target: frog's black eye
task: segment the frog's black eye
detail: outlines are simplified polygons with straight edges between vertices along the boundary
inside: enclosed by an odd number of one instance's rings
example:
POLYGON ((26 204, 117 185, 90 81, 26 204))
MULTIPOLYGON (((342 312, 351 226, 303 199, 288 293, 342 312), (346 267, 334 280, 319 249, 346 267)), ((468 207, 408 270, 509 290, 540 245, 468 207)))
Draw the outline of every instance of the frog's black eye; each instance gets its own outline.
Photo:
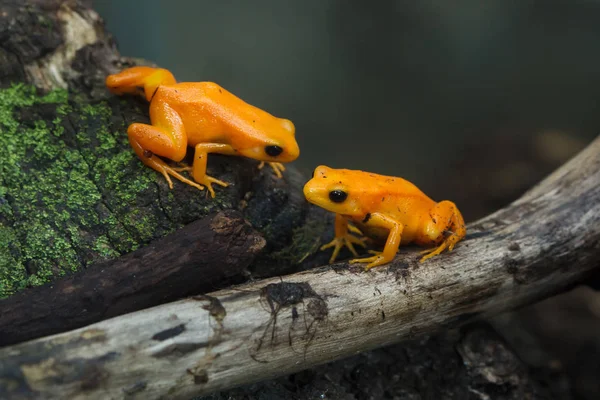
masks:
POLYGON ((266 146, 265 149, 266 154, 270 156, 271 157, 276 157, 280 155, 283 151, 284 150, 280 147, 276 145, 269 145, 271 146, 266 146))
POLYGON ((347 193, 341 190, 334 190, 330 192, 329 193, 329 197, 331 201, 337 203, 341 203, 345 201, 347 197, 347 193))

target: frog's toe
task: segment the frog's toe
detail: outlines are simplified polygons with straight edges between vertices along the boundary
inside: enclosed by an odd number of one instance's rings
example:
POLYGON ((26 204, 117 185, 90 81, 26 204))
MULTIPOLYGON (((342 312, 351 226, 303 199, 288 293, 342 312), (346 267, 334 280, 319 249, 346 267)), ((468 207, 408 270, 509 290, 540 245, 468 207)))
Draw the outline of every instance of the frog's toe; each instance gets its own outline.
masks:
POLYGON ((282 163, 274 162, 269 162, 269 164, 273 170, 275 174, 278 178, 282 178, 283 176, 282 172, 285 171, 285 167, 282 163))
POLYGON ((380 266, 386 262, 385 257, 379 252, 372 252, 372 254, 376 254, 376 255, 369 257, 357 259, 350 260, 349 264, 362 263, 368 263, 365 267, 365 271, 366 271, 374 267, 380 266))
POLYGON ((192 167, 188 166, 184 166, 180 167, 173 167, 172 170, 175 171, 180 172, 184 172, 191 171, 192 169, 192 167))
POLYGON ((323 251, 336 245, 339 241, 337 238, 335 239, 334 239, 328 243, 321 246, 320 249, 322 251, 323 251))
POLYGON ((200 183, 206 186, 212 198, 215 198, 216 194, 213 187, 213 183, 224 187, 228 187, 230 185, 229 184, 225 182, 212 177, 207 175, 205 175, 200 181, 200 183))
POLYGON ((358 254, 353 245, 353 242, 347 238, 344 238, 344 244, 355 257, 358 257, 358 254))
POLYGON ((191 180, 186 178, 177 172, 177 170, 171 167, 164 167, 161 171, 163 175, 166 179, 169 185, 170 189, 173 189, 173 185, 171 180, 169 176, 170 175, 174 177, 184 183, 194 187, 200 190, 204 190, 204 186, 201 185, 191 180))
POLYGON ((418 254, 428 254, 436 250, 438 248, 434 247, 433 248, 429 248, 421 251, 420 250, 418 254))
MULTIPOLYGON (((448 247, 448 243, 444 241, 439 247, 431 249, 427 249, 429 250, 427 255, 426 255, 420 259, 420 262, 423 262, 435 256, 440 254, 448 247)), ((421 252, 422 254, 425 252, 421 252)))
POLYGON ((351 232, 362 236, 363 235, 362 231, 353 225, 352 224, 348 224, 348 230, 351 232))
POLYGON ((352 235, 348 235, 347 238, 348 242, 353 244, 357 244, 363 247, 366 247, 366 243, 367 239, 366 237, 360 238, 352 235))

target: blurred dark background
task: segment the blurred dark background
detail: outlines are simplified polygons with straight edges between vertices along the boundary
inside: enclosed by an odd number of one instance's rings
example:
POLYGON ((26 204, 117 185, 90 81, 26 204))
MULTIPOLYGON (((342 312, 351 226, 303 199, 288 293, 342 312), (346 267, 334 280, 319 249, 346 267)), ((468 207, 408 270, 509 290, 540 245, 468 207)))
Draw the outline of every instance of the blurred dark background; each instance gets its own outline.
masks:
MULTIPOLYGON (((462 199, 448 183, 450 170, 471 157, 487 159, 486 151, 496 155, 499 171, 505 157, 512 157, 513 142, 497 149, 473 148, 472 144, 486 143, 494 136, 496 146, 503 146, 498 137, 517 137, 521 142, 534 141, 533 153, 544 135, 562 136, 557 147, 559 163, 582 142, 592 140, 600 126, 600 45, 600 0, 556 0, 507 2, 502 0, 400 1, 305 0, 289 2, 277 1, 98 0, 94 4, 115 36, 124 55, 145 58, 173 71, 179 81, 216 81, 250 103, 294 121, 302 153, 296 165, 307 171, 320 164, 402 176, 415 182, 435 198, 454 198, 460 207, 462 199)), ((522 166, 523 160, 506 173, 536 175, 522 166)), ((482 211, 467 212, 467 220, 481 215, 482 211)), ((478 182, 478 186, 491 186, 494 182, 478 182)))
MULTIPOLYGON (((320 164, 401 176, 412 181, 437 200, 450 199, 456 202, 468 221, 474 220, 512 201, 586 145, 600 130, 600 0, 525 0, 510 2, 502 0, 404 1, 306 0, 299 1, 99 0, 93 3, 116 38, 123 55, 147 59, 171 70, 179 81, 215 81, 245 100, 295 123, 302 154, 296 165, 307 173, 320 164)), ((600 295, 585 285, 568 293, 493 320, 494 325, 530 365, 566 369, 575 398, 594 399, 600 396, 600 295)))

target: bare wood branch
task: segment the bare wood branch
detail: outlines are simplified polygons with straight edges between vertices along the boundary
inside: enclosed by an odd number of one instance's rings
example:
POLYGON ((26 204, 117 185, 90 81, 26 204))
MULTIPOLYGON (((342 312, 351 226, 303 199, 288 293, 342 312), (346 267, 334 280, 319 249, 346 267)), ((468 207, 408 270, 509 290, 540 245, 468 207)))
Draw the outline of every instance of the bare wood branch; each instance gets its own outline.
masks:
POLYGON ((245 281, 249 273, 246 269, 265 245, 265 241, 260 234, 252 229, 239 212, 229 210, 198 220, 151 244, 117 259, 97 264, 77 274, 71 275, 47 285, 33 288, 0 301, 0 346, 22 342, 31 339, 78 328, 104 319, 150 307, 194 294, 206 292, 245 281))
POLYGON ((419 265, 415 251, 403 251, 389 267, 375 269, 367 273, 342 263, 276 279, 271 279, 184 300, 104 321, 78 330, 21 344, 0 350, 0 398, 122 398, 126 396, 144 398, 184 398, 296 371, 362 351, 457 325, 481 315, 491 315, 529 303, 554 293, 580 279, 600 264, 600 137, 575 158, 513 204, 469 226, 469 237, 453 252, 419 265))

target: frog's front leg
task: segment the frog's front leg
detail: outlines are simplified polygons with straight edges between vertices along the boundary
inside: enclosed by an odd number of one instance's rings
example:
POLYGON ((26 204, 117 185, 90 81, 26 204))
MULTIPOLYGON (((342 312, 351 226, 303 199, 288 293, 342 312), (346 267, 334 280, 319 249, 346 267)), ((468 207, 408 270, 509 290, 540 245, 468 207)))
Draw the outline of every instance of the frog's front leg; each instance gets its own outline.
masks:
POLYGON ((204 187, 184 177, 157 156, 165 157, 175 161, 181 161, 185 156, 187 148, 187 137, 181 117, 167 103, 159 101, 153 101, 150 107, 150 116, 152 125, 137 123, 131 124, 128 129, 129 142, 137 155, 144 164, 161 173, 167 181, 172 190, 173 184, 169 175, 202 191, 204 187))
MULTIPOLYGON (((282 172, 285 171, 285 167, 282 163, 276 162, 268 162, 268 163, 271 167, 278 178, 282 178, 283 176, 282 172)), ((258 168, 259 170, 263 168, 265 164, 264 160, 259 164, 258 168)))
POLYGON ((357 232, 361 233, 355 227, 349 226, 347 219, 339 214, 335 214, 335 238, 327 244, 321 246, 320 250, 325 250, 331 247, 335 247, 333 253, 330 259, 329 263, 333 263, 339 254, 342 247, 345 246, 350 250, 355 257, 359 257, 353 245, 356 244, 365 247, 365 238, 359 238, 349 233, 349 231, 357 232))
POLYGON ((378 213, 372 213, 369 220, 372 225, 383 227, 389 229, 389 234, 385 244, 383 252, 371 252, 376 255, 370 257, 350 260, 350 263, 368 263, 364 270, 367 270, 385 264, 393 260, 398 250, 401 241, 402 233, 404 228, 403 224, 385 215, 378 213))
POLYGON ((193 163, 191 171, 195 181, 204 185, 207 187, 213 198, 215 197, 215 193, 212 187, 212 183, 227 187, 227 183, 209 176, 206 174, 207 164, 207 158, 209 153, 215 153, 227 155, 238 155, 234 148, 227 144, 213 143, 200 143, 195 146, 195 151, 193 163))
POLYGON ((428 254, 421 258, 420 263, 443 252, 446 248, 451 252, 455 245, 466 236, 466 229, 463 217, 454 203, 447 201, 442 201, 434 206, 430 212, 430 215, 432 223, 428 229, 427 236, 432 240, 439 243, 439 240, 449 231, 450 233, 439 246, 421 252, 421 254, 428 254))

